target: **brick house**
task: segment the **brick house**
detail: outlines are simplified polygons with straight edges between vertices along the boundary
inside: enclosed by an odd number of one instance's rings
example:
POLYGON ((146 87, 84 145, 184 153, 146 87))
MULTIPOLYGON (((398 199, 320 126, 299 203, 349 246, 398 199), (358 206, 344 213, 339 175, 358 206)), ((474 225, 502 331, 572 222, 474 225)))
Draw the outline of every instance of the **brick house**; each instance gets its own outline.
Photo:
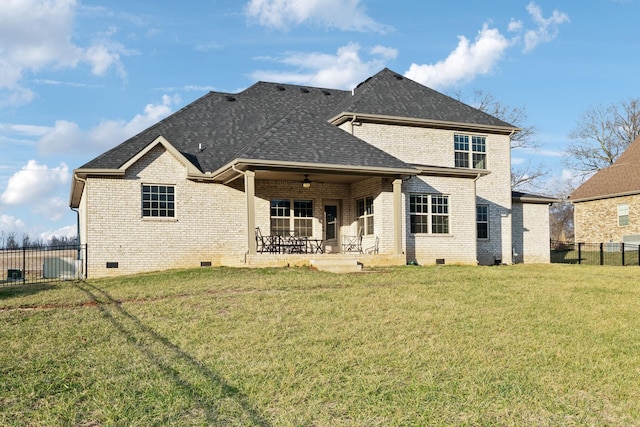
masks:
MULTIPOLYGON (((260 82, 237 94, 211 92, 74 171, 69 205, 79 213, 80 242, 88 244, 88 276, 94 277, 161 269, 207 265, 255 266, 272 265, 308 265, 314 259, 345 254, 365 265, 402 264, 415 260, 420 264, 446 263, 487 264, 512 262, 514 236, 520 235, 528 225, 519 221, 514 229, 510 183, 510 137, 518 128, 400 75, 386 68, 350 91, 260 82), (306 241, 304 246, 269 246, 270 238, 287 239, 292 235, 306 241), (346 244, 356 238, 357 250, 346 244)), ((528 216, 524 220, 540 223, 535 227, 548 230, 548 214, 528 216)), ((531 247, 530 251, 539 251, 543 260, 548 260, 548 247, 531 247)), ((541 204, 521 198, 518 203, 534 207, 541 204)))
POLYGON ((640 137, 638 137, 611 166, 600 170, 575 190, 569 198, 574 206, 574 216, 575 238, 576 242, 596 243, 607 242, 628 242, 636 244, 640 243, 640 176, 640 137))

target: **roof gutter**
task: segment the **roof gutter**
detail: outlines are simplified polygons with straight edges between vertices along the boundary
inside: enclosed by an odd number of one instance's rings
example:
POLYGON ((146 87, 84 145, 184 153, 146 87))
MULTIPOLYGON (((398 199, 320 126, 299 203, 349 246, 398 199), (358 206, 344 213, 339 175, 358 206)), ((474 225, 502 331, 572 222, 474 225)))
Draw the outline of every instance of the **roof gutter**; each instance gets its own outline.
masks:
POLYGON ((378 175, 407 175, 412 176, 418 174, 418 170, 413 168, 374 167, 345 165, 280 161, 267 160, 245 159, 236 159, 213 172, 206 175, 206 179, 219 182, 232 181, 239 176, 227 177, 230 171, 237 173, 242 173, 249 168, 260 170, 307 171, 312 170, 322 172, 326 172, 369 175, 373 176, 378 175))
POLYGON ((366 114, 351 112, 343 112, 329 119, 329 123, 338 126, 348 121, 357 115, 360 121, 366 121, 384 124, 407 125, 412 126, 441 128, 467 130, 471 129, 476 131, 506 134, 510 136, 523 129, 512 126, 507 126, 467 123, 438 120, 411 118, 404 117, 373 114, 366 114))
POLYGON ((626 196, 630 196, 640 194, 639 190, 631 191, 624 192, 605 195, 594 196, 586 197, 575 199, 571 199, 571 196, 569 196, 568 200, 573 203, 585 202, 603 199, 613 198, 626 196))

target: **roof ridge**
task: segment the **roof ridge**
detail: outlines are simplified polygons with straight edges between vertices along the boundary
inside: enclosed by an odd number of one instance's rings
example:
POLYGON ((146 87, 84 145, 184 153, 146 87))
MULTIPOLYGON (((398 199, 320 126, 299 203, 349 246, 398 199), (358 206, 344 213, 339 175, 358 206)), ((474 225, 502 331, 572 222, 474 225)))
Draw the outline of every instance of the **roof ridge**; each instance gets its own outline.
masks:
POLYGON ((247 152, 249 147, 254 146, 259 142, 263 142, 269 138, 278 129, 283 126, 287 119, 292 116, 294 112, 302 111, 302 106, 295 106, 286 114, 280 118, 276 120, 271 124, 265 127, 263 131, 259 133, 242 147, 231 157, 234 158, 239 158, 243 152, 247 152))

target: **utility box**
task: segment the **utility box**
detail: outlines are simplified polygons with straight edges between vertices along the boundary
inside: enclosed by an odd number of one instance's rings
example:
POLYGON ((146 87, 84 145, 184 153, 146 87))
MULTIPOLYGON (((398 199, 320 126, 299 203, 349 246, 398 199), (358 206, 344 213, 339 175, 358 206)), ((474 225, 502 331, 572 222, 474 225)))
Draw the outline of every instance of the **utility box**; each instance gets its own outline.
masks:
POLYGON ((51 257, 53 258, 45 258, 43 268, 43 277, 47 279, 74 280, 80 278, 81 266, 83 261, 68 257, 61 257, 57 258, 51 257))
POLYGON ((22 280, 23 278, 22 271, 19 269, 8 269, 7 280, 11 281, 18 280, 22 280))

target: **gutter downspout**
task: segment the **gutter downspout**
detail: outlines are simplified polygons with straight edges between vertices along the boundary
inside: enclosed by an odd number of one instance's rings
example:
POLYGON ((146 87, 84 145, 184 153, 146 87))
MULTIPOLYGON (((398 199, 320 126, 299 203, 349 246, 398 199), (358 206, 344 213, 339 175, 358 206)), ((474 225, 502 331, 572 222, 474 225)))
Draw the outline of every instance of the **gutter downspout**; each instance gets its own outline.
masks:
POLYGON ((351 128, 351 134, 354 135, 354 126, 356 126, 357 117, 358 116, 354 114, 350 122, 351 128))
MULTIPOLYGON (((474 185, 474 203, 477 208, 477 182, 481 176, 479 172, 476 177, 475 177, 473 181, 474 185)), ((475 238, 476 244, 476 265, 479 265, 479 261, 477 256, 478 254, 477 241, 478 243, 477 234, 477 229, 476 232, 476 240, 475 238)))

